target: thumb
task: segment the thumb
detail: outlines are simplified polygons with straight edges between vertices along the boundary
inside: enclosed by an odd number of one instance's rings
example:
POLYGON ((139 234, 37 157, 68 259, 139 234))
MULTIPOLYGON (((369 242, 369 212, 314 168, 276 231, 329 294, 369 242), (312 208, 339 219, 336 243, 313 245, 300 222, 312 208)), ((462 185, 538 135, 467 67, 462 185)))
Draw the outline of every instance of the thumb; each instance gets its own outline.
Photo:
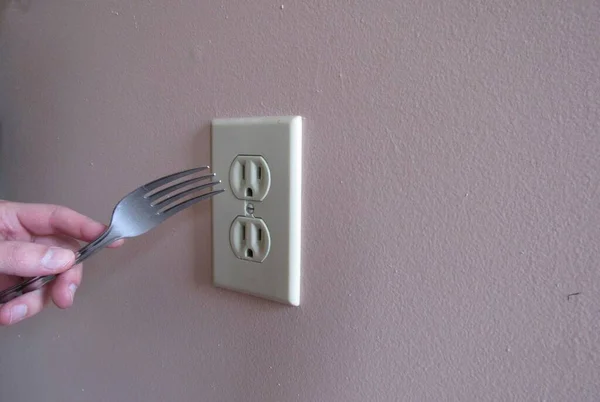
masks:
POLYGON ((70 250, 33 243, 8 241, 10 242, 0 242, 0 273, 11 275, 26 277, 32 277, 52 274, 62 272, 71 266, 74 262, 75 257, 74 253, 70 250))

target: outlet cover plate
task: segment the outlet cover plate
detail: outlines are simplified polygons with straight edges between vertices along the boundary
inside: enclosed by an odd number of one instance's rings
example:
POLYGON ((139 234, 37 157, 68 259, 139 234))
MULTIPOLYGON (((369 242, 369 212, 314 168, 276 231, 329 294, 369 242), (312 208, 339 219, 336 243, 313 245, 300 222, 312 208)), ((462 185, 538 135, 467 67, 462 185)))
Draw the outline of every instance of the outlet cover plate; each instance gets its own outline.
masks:
POLYGON ((301 218, 302 150, 303 119, 299 116, 257 117, 212 120, 212 171, 222 178, 226 189, 212 204, 213 264, 213 281, 215 286, 295 306, 300 305, 301 253, 301 218), (247 201, 236 198, 229 184, 230 168, 237 155, 257 155, 265 159, 269 167, 271 184, 268 194, 262 201, 247 201), (232 223, 239 216, 244 216, 261 218, 267 226, 271 237, 270 251, 266 259, 261 263, 239 259, 233 252, 230 242, 230 230, 232 223))

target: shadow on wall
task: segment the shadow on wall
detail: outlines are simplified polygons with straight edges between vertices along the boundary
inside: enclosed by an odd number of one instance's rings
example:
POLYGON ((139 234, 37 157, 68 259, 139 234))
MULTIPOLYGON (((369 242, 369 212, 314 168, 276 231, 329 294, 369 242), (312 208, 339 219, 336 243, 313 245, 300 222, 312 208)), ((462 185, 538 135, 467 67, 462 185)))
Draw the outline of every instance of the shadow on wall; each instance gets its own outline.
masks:
MULTIPOLYGON (((31 0, 0 0, 0 28, 7 10, 12 6, 13 8, 18 10, 24 13, 28 11, 31 4, 31 0)), ((3 156, 2 146, 3 142, 3 137, 2 122, 0 122, 0 189, 0 199, 4 199, 6 197, 5 190, 5 186, 2 162, 3 156)))
POLYGON ((9 0, 0 0, 0 22, 2 22, 4 18, 5 10, 7 9, 9 2, 9 0))
MULTIPOLYGON (((207 229, 210 231, 212 227, 212 199, 209 202, 201 203, 195 206, 194 232, 194 240, 195 250, 194 263, 196 267, 195 274, 196 284, 200 286, 212 286, 212 236, 207 234, 207 229)), ((195 150, 202 149, 207 146, 211 147, 211 125, 207 124, 203 126, 198 134, 194 136, 192 150, 194 150, 192 156, 193 160, 197 160, 197 154, 195 150)), ((200 164, 212 165, 212 160, 200 161, 200 164)))
POLYGON ((0 0, 0 23, 3 21, 4 15, 9 6, 12 5, 17 9, 23 12, 27 12, 29 9, 32 0, 0 0))
POLYGON ((0 200, 2 200, 6 198, 4 181, 4 176, 3 169, 4 171, 3 160, 4 160, 3 153, 3 128, 2 121, 0 121, 0 200))

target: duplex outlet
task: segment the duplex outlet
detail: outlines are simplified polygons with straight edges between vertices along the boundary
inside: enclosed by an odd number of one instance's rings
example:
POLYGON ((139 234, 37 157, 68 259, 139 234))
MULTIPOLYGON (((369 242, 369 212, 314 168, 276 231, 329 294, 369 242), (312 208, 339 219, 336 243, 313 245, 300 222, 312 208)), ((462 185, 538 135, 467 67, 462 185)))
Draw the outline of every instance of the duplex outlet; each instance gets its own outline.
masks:
POLYGON ((302 119, 300 116, 256 117, 212 120, 212 168, 215 173, 229 177, 229 190, 219 196, 218 201, 212 203, 213 257, 213 281, 215 286, 252 295, 295 306, 300 305, 301 242, 302 119))
POLYGON ((230 177, 230 186, 233 193, 239 200, 262 201, 266 197, 269 191, 271 183, 271 174, 269 166, 264 158, 259 155, 238 155, 233 161, 230 170, 229 179, 230 177))
POLYGON ((269 253, 271 245, 271 236, 268 228, 263 219, 243 216, 238 216, 232 223, 230 231, 230 241, 231 247, 235 255, 240 259, 253 262, 262 263, 267 257, 269 253))

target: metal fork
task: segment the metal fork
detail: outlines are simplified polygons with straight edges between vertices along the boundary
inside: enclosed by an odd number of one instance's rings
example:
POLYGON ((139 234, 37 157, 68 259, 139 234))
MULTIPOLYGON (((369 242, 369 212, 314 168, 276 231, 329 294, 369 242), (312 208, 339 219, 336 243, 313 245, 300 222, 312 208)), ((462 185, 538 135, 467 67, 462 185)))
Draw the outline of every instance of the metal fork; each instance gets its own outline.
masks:
MULTIPOLYGON (((79 264, 110 244, 121 239, 135 237, 146 233, 177 213, 201 201, 212 197, 224 191, 224 189, 213 190, 212 187, 221 183, 214 173, 197 177, 192 177, 197 173, 209 169, 208 165, 168 175, 151 182, 138 188, 124 197, 115 207, 108 228, 96 239, 80 249, 76 254, 75 264, 79 264)), ((31 278, 0 292, 0 304, 5 303, 21 295, 39 289, 56 278, 56 274, 31 278)))

